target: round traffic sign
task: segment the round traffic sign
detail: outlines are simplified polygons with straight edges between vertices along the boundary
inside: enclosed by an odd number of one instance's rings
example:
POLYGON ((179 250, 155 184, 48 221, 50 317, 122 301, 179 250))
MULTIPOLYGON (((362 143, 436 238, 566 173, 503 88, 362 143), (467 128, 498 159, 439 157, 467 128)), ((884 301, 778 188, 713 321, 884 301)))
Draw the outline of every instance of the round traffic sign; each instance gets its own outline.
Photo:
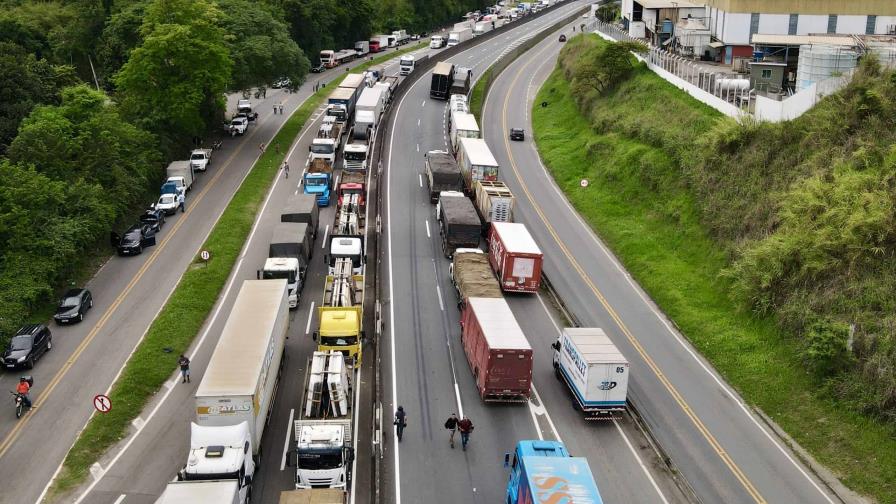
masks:
POLYGON ((210 252, 206 250, 202 250, 200 253, 200 256, 202 260, 207 261, 210 259, 210 252))
POLYGON ((588 186, 589 185, 589 181, 586 179, 581 179, 580 184, 583 188, 588 186))
POLYGON ((96 410, 102 413, 106 413, 110 411, 112 407, 111 401, 109 397, 102 394, 97 394, 93 399, 93 404, 96 410))

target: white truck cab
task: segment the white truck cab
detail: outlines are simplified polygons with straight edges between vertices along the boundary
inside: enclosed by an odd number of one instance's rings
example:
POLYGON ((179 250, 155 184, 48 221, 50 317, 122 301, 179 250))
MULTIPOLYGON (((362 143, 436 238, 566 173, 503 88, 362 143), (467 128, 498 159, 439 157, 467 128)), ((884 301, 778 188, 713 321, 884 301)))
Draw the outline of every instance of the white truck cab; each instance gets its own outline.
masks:
POLYGON ((400 56, 400 75, 408 75, 414 70, 415 64, 415 59, 413 55, 408 55, 400 56))
POLYGON ((238 486, 238 502, 242 504, 248 503, 251 497, 251 487, 255 469, 255 463, 253 459, 252 438, 247 421, 237 425, 225 426, 202 426, 191 422, 191 431, 190 450, 186 466, 177 474, 180 481, 207 481, 234 480, 238 486))
POLYGON ((438 49, 444 47, 446 43, 445 37, 439 35, 435 35, 431 37, 430 44, 430 49, 438 49))
POLYGON ((314 138, 311 145, 309 147, 310 153, 309 151, 308 164, 309 164, 316 159, 324 159, 332 165, 335 163, 336 157, 336 140, 329 138, 314 138))
POLYGON ((368 146, 363 143, 350 143, 345 145, 343 149, 344 169, 356 171, 363 171, 367 169, 367 164, 368 146))
POLYGON ((299 260, 296 258, 275 257, 266 259, 262 273, 262 279, 287 279, 288 296, 287 296, 289 308, 296 308, 298 303, 298 290, 299 282, 302 281, 302 272, 299 260))

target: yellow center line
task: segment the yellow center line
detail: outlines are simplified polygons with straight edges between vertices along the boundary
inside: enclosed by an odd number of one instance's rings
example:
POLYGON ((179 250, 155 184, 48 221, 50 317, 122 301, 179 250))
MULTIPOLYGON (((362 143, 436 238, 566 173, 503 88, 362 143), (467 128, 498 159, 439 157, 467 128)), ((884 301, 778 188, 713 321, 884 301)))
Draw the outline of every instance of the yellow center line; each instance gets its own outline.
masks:
MULTIPOLYGON (((217 182, 229 166, 235 156, 250 144, 249 140, 255 136, 260 126, 260 121, 250 134, 244 138, 243 144, 232 153, 200 193, 190 205, 190 210, 183 212, 181 217, 145 263, 141 267, 133 278, 104 313, 101 318, 50 381, 44 391, 34 402, 35 408, 43 405, 56 387, 74 365, 90 343, 104 326, 147 271, 154 263, 157 258, 208 192, 217 182)), ((21 419, 13 428, 0 444, 0 458, 2 458, 17 439, 34 414, 34 412, 21 419)))
MULTIPOLYGON (((766 504, 765 500, 750 481, 688 404, 676 388, 666 376, 629 329, 568 249, 537 203, 517 168, 507 135, 503 135, 505 149, 508 155, 513 173, 533 208, 543 223, 573 267, 609 314, 619 328, 698 430, 754 500, 759 504, 766 504)), ((522 73, 532 62, 540 60, 540 56, 551 45, 547 45, 521 67, 511 82, 509 89, 513 89, 522 73)), ((507 111, 511 93, 505 95, 502 111, 502 131, 507 131, 507 111)))

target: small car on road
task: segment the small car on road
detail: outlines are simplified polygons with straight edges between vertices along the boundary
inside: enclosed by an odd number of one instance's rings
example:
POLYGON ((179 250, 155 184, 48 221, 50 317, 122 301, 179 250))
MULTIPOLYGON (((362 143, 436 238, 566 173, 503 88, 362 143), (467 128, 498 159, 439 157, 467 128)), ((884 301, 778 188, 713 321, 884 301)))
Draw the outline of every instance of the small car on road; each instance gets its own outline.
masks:
POLYGON ((93 305, 92 295, 88 289, 78 288, 67 291, 60 302, 53 317, 57 324, 63 324, 83 321, 84 315, 93 305))
POLYGON ((518 128, 511 128, 510 133, 510 140, 517 141, 524 141, 525 135, 524 129, 518 128))
POLYGON ((566 42, 567 40, 566 36, 565 34, 561 34, 559 37, 559 42, 566 42))
POLYGON ((3 364, 6 369, 15 369, 20 367, 33 368, 35 361, 52 348, 52 334, 48 327, 42 324, 29 324, 20 328, 10 341, 3 354, 3 364))
POLYGON ((155 206, 153 206, 146 210, 144 214, 140 216, 140 222, 151 229, 156 232, 160 231, 165 222, 165 214, 164 210, 155 206))
POLYGON ((141 254, 144 248, 156 245, 156 231, 150 226, 140 223, 131 226, 125 233, 120 236, 116 233, 112 233, 111 237, 114 245, 116 247, 118 255, 122 256, 131 255, 137 255, 141 254))
POLYGON ((320 73, 325 72, 326 68, 323 63, 318 65, 310 68, 311 73, 320 73))

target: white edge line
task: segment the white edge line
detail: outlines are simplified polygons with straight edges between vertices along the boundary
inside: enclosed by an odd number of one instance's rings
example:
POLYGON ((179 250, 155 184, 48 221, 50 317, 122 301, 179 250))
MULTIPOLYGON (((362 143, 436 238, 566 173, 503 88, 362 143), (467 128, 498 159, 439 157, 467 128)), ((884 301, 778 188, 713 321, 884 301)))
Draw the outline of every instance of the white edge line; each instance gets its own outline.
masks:
POLYGON ((120 504, 125 500, 126 496, 126 494, 121 494, 114 502, 113 504, 120 504))
POLYGON ((325 234, 321 245, 321 249, 324 249, 325 247, 328 234, 329 230, 329 224, 327 224, 325 228, 325 234))
POLYGON ((309 311, 307 319, 306 327, 305 332, 306 335, 309 334, 311 322, 313 317, 313 312, 315 304, 315 301, 312 301, 311 305, 309 307, 309 311))
POLYGON ((293 423, 294 415, 294 409, 290 409, 290 413, 289 418, 284 445, 283 453, 280 466, 281 471, 285 470, 287 454, 289 450, 289 445, 293 423))
POLYGON ((431 238, 430 228, 428 219, 425 220, 426 233, 428 238, 431 238))

